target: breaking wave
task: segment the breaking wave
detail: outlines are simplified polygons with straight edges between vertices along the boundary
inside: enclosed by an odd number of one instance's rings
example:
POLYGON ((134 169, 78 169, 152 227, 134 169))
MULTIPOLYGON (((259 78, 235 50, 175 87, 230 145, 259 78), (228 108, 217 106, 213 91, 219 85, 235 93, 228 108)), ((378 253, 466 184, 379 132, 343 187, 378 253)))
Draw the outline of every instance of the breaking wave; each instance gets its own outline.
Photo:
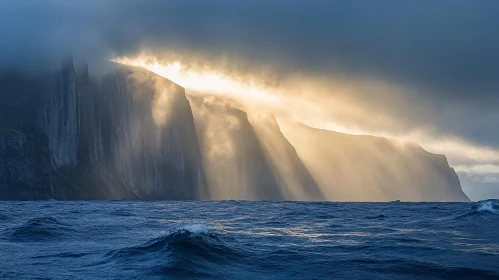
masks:
POLYGON ((499 215, 499 200, 495 199, 488 199, 490 200, 485 200, 476 202, 472 207, 469 212, 462 215, 458 216, 458 218, 463 218, 480 215, 480 216, 489 215, 499 215))
POLYGON ((120 262, 149 262, 151 273, 158 275, 168 274, 169 275, 195 275, 214 276, 217 272, 217 265, 230 262, 244 254, 226 244, 221 236, 204 225, 198 224, 190 224, 172 231, 168 234, 155 238, 139 246, 135 246, 113 251, 107 254, 108 260, 120 262), (155 263, 151 264, 152 259, 155 263))
POLYGON ((499 200, 495 199, 490 199, 488 200, 480 201, 475 204, 472 208, 472 211, 474 211, 478 213, 488 213, 499 214, 499 200))

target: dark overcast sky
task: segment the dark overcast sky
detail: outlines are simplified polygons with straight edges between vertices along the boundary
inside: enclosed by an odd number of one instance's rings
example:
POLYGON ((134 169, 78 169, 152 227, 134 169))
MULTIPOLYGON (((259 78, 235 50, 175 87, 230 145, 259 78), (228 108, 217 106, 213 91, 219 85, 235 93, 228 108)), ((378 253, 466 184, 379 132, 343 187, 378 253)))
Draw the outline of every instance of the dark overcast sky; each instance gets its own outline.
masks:
MULTIPOLYGON (((333 76, 337 74, 383 80, 412 90, 400 93, 405 99, 432 105, 423 115, 413 108, 383 108, 395 115, 399 114, 400 122, 409 127, 430 124, 438 128, 438 133, 454 135, 473 143, 499 149, 499 1, 492 0, 402 1, 354 1, 281 0, 223 1, 155 0, 139 1, 129 0, 61 1, 0 0, 0 66, 15 65, 35 70, 54 63, 61 56, 71 54, 89 61, 105 58, 112 54, 129 54, 145 47, 151 49, 185 49, 217 55, 227 55, 241 58, 256 65, 263 63, 275 65, 276 71, 288 72, 299 71, 333 76)), ((499 195, 499 185, 486 186, 499 195)))

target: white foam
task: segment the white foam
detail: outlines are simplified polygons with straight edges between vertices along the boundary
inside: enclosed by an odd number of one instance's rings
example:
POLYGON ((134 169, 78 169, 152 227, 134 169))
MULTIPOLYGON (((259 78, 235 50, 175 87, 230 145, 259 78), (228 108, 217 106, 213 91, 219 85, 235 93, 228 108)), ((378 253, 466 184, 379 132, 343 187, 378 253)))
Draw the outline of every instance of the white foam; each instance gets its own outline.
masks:
POLYGON ((209 232, 209 228, 205 225, 201 224, 189 224, 180 228, 180 230, 183 230, 188 231, 193 234, 202 234, 207 233, 209 232))
POLYGON ((489 212, 497 214, 499 214, 499 211, 496 209, 499 208, 499 202, 496 200, 488 200, 486 201, 482 201, 478 203, 480 203, 476 209, 479 212, 489 212))

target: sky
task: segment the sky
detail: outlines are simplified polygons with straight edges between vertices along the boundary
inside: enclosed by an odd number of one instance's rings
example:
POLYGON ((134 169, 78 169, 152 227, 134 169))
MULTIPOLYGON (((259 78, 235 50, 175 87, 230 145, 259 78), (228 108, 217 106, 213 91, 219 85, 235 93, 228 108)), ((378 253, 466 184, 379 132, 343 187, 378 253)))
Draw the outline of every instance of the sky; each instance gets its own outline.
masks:
POLYGON ((16 67, 35 72, 58 66, 59 60, 71 55, 77 60, 86 61, 97 72, 102 62, 115 57, 131 55, 145 51, 165 59, 173 55, 191 61, 200 61, 241 77, 259 77, 263 84, 280 89, 279 94, 310 102, 321 114, 307 120, 313 126, 352 133, 377 135, 417 141, 428 151, 446 154, 459 175, 465 192, 474 200, 499 196, 499 38, 497 34, 499 2, 492 0, 403 1, 391 0, 366 1, 272 0, 232 1, 147 0, 65 1, 61 0, 17 1, 0 0, 0 66, 16 67))

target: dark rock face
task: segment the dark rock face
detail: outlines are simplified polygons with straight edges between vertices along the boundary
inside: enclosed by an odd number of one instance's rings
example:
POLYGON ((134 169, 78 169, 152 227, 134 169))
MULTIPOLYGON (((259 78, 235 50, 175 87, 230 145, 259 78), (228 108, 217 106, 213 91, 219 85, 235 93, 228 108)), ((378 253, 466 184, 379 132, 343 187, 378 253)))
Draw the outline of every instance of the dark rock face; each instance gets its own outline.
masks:
POLYGON ((183 89, 164 79, 137 69, 131 71, 124 69, 97 81, 90 80, 87 70, 77 75, 71 63, 67 63, 53 78, 40 78, 40 82, 27 83, 31 80, 18 74, 3 75, 0 83, 2 116, 7 124, 3 124, 0 136, 0 199, 197 199, 204 182, 199 150, 192 114, 183 89), (157 116, 152 115, 155 107, 157 116))
POLYGON ((47 91, 46 85, 41 81, 45 79, 34 79, 26 77, 15 71, 5 71, 0 73, 0 199, 48 199, 54 196, 50 178, 50 162, 47 137, 43 128, 43 121, 42 116, 44 108, 44 97, 42 93, 47 91))
POLYGON ((47 169, 49 164, 48 160, 44 155, 46 152, 42 146, 37 145, 38 137, 37 132, 25 132, 14 129, 2 132, 0 136, 0 198, 5 199, 20 199, 24 200, 41 199, 50 199, 53 195, 49 174, 47 169))

